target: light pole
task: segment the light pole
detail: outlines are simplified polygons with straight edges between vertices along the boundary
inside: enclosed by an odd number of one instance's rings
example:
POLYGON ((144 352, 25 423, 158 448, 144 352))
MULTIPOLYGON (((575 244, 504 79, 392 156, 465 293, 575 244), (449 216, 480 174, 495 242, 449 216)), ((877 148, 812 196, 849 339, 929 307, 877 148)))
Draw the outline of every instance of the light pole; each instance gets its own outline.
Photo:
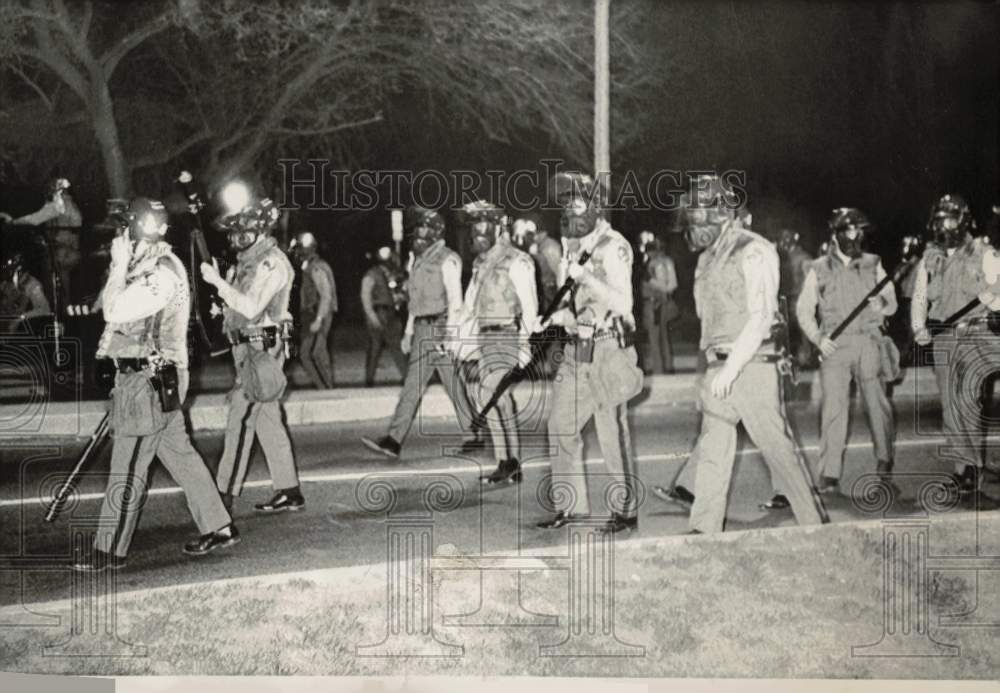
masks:
POLYGON ((606 187, 610 185, 610 77, 609 54, 609 14, 610 0, 595 0, 594 30, 595 38, 594 143, 594 165, 595 179, 602 181, 606 187))

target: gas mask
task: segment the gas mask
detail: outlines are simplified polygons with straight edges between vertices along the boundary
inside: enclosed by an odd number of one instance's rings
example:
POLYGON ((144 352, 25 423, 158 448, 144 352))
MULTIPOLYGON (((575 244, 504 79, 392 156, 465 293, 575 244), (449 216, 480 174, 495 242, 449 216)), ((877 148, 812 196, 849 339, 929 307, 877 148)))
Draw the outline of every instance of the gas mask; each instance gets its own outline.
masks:
POLYGON ((842 207, 833 210, 828 226, 831 232, 831 241, 839 251, 849 258, 857 260, 863 253, 865 234, 871 225, 866 215, 860 209, 854 208, 842 207))
POLYGON ((972 216, 968 205, 962 196, 948 194, 939 199, 932 209, 927 228, 932 239, 936 244, 946 248, 956 248, 964 242, 968 233, 972 230, 972 216))
POLYGON ((728 224, 733 221, 733 214, 728 210, 715 207, 689 207, 684 210, 686 227, 685 238, 690 249, 694 252, 700 252, 712 246, 722 234, 728 224))
POLYGON ((564 238, 578 239, 586 236, 595 230, 598 221, 602 216, 597 206, 580 197, 574 197, 563 203, 561 218, 561 232, 564 238))
POLYGON ((843 231, 837 231, 833 236, 833 241, 842 254, 852 259, 856 259, 862 256, 863 250, 864 233, 860 229, 851 228, 843 231))

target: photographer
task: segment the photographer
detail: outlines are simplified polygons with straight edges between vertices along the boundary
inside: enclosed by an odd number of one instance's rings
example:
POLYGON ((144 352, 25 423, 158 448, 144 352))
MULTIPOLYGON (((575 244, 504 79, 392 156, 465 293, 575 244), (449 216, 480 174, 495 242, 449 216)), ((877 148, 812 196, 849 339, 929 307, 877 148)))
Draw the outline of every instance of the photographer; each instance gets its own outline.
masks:
POLYGON ((10 331, 16 331, 20 322, 38 317, 49 317, 52 313, 49 302, 45 295, 41 282, 27 271, 23 257, 19 252, 4 260, 0 272, 0 318, 17 318, 5 324, 10 331))
POLYGON ((113 360, 117 372, 112 397, 112 424, 114 439, 109 480, 92 555, 77 561, 72 567, 80 572, 122 567, 146 497, 149 468, 155 456, 183 490, 202 536, 184 545, 185 554, 201 555, 239 542, 239 534, 221 500, 206 465, 189 440, 181 408, 188 386, 187 355, 187 329, 190 305, 189 284, 184 266, 163 239, 167 229, 167 215, 162 203, 138 197, 129 205, 129 230, 112 241, 110 272, 102 296, 106 324, 96 356, 113 360))
POLYGON ((14 219, 8 214, 0 211, 0 220, 13 225, 50 226, 56 229, 54 236, 54 258, 59 277, 60 289, 64 296, 72 296, 70 279, 80 260, 80 247, 79 230, 82 225, 82 216, 72 197, 69 193, 70 183, 66 178, 55 178, 49 184, 47 190, 48 199, 41 208, 30 214, 14 219))

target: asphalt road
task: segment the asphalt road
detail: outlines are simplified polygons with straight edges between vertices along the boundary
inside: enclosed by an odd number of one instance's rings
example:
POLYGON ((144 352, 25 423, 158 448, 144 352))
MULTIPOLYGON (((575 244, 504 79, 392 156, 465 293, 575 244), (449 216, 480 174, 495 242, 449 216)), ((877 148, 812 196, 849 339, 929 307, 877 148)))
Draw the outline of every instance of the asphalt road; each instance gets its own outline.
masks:
MULTIPOLYGON (((452 452, 462 441, 443 425, 422 426, 407 439, 402 459, 393 461, 370 452, 358 442, 359 435, 380 436, 381 424, 296 429, 292 435, 308 509, 269 517, 255 514, 253 504, 267 499, 272 492, 264 459, 256 445, 247 487, 235 505, 234 518, 244 538, 239 545, 195 560, 180 553, 182 543, 197 533, 182 495, 162 468, 154 466, 150 494, 124 570, 119 573, 119 589, 126 590, 377 562, 386 559, 386 520, 432 519, 435 547, 450 544, 460 553, 501 552, 512 556, 522 549, 565 546, 565 531, 538 531, 533 524, 550 513, 541 502, 548 467, 541 435, 528 436, 522 458, 526 465, 524 484, 482 492, 477 477, 494 466, 489 450, 468 458, 452 452), (396 501, 390 515, 373 507, 391 496, 396 501), (438 510, 430 515, 424 502, 429 498, 438 510)), ((79 485, 80 498, 54 524, 44 524, 45 500, 74 463, 84 441, 36 440, 9 442, 0 448, 0 604, 69 598, 71 578, 65 569, 75 537, 91 528, 106 482, 110 443, 94 461, 79 485)), ((665 406, 633 418, 633 436, 643 488, 668 484, 684 462, 697 434, 698 412, 689 405, 665 406)), ((934 475, 949 472, 951 464, 939 459, 939 413, 931 406, 919 412, 905 406, 898 411, 897 469, 903 494, 887 513, 901 515, 923 512, 918 490, 934 475)), ((772 495, 769 475, 758 452, 743 438, 731 488, 727 530, 794 525, 791 511, 761 511, 757 506, 772 495)), ((647 492, 641 502, 639 531, 620 538, 674 535, 687 532, 685 510, 662 502, 647 492)), ((842 487, 849 493, 858 476, 873 471, 874 463, 863 413, 856 409, 842 487)), ((817 412, 804 403, 791 406, 790 415, 808 460, 814 465, 817 457, 817 412)), ((607 481, 593 430, 587 434, 592 513, 604 513, 607 481)), ((881 518, 862 502, 840 495, 826 499, 833 522, 881 518)), ((222 437, 214 433, 194 439, 212 469, 221 453, 222 437)), ((962 503, 951 512, 996 506, 989 499, 1000 496, 1000 484, 991 478, 984 488, 986 496, 962 503)))

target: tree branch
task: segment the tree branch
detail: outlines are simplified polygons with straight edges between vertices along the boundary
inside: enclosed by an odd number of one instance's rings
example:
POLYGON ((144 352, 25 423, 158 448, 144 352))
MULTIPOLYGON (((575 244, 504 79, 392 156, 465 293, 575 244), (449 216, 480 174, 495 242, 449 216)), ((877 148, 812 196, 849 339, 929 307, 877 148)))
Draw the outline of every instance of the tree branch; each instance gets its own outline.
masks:
POLYGON ((384 117, 380 112, 373 116, 363 119, 341 123, 326 127, 307 129, 302 129, 283 127, 277 127, 270 130, 273 134, 287 136, 313 136, 331 134, 335 132, 356 128, 384 121, 384 117))
POLYGON ((168 150, 158 154, 149 154, 145 156, 135 158, 131 166, 132 171, 168 163, 182 154, 188 149, 195 145, 207 140, 211 138, 214 134, 210 129, 206 128, 189 136, 168 150))
POLYGON ((124 36, 98 59, 107 78, 111 77, 121 60, 130 52, 145 41, 170 27, 173 21, 173 11, 168 10, 161 13, 124 36))
POLYGON ((7 67, 36 93, 43 102, 49 111, 53 111, 53 105, 52 100, 33 79, 30 78, 18 65, 11 63, 7 67))

